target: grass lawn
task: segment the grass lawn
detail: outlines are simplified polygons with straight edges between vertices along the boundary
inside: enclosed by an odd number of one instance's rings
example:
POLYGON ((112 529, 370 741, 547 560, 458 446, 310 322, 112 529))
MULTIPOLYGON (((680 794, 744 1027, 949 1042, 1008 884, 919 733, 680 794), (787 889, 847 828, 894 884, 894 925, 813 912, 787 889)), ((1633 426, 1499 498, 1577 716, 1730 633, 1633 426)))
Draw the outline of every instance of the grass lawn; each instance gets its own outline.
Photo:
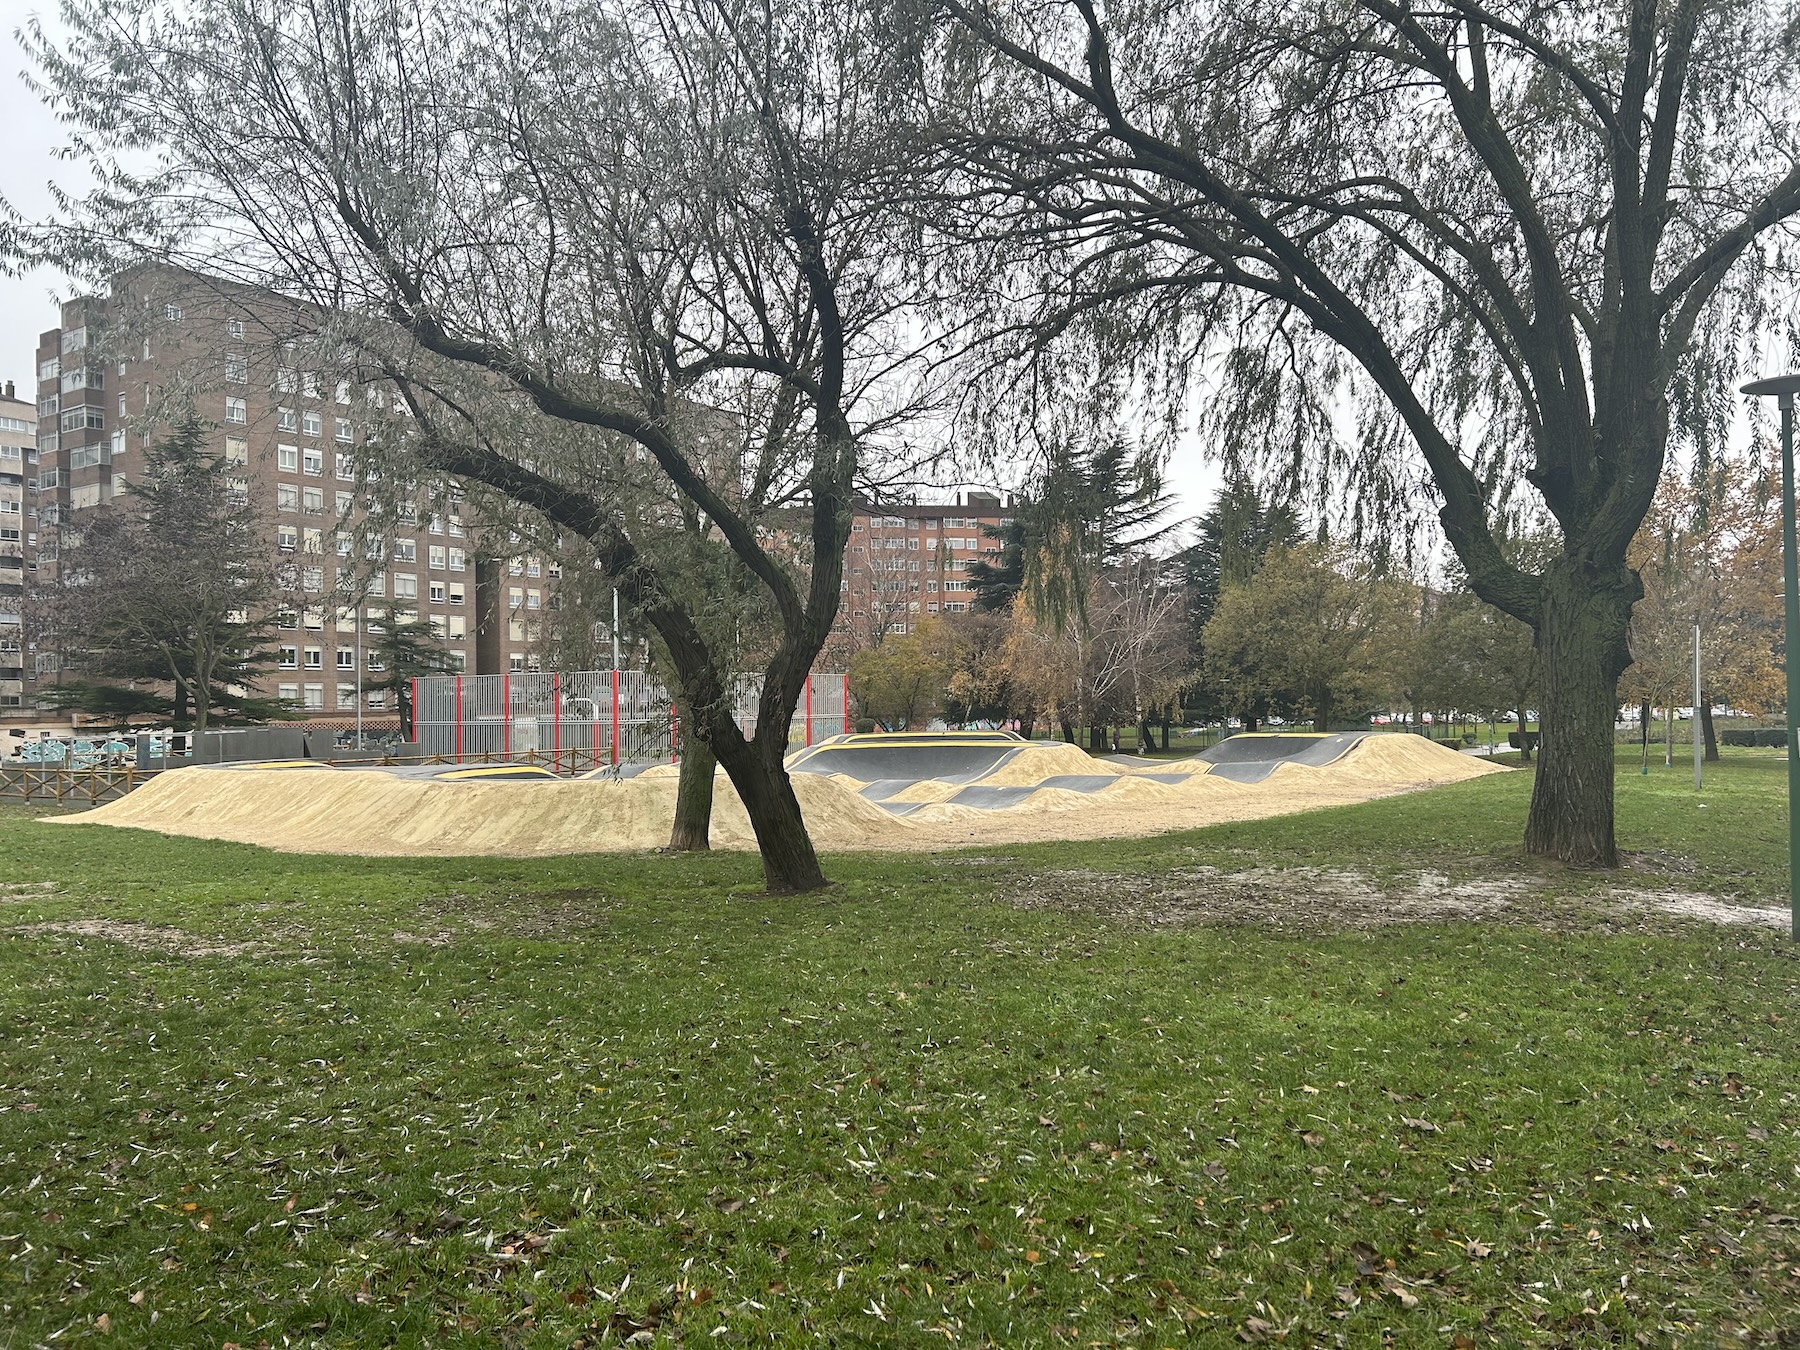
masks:
POLYGON ((619 1343, 910 1345, 1792 1345, 1800 1320, 1800 961, 1781 930, 1682 917, 1681 906, 1785 904, 1785 777, 1776 753, 1728 752, 1696 799, 1689 770, 1619 771, 1621 833, 1633 864, 1616 875, 1569 874, 1523 861, 1516 846, 1531 781, 1523 772, 1341 810, 1130 842, 1022 847, 965 855, 832 857, 833 891, 796 902, 761 899, 751 856, 402 861, 311 857, 0 816, 0 1344, 592 1346, 619 1343))

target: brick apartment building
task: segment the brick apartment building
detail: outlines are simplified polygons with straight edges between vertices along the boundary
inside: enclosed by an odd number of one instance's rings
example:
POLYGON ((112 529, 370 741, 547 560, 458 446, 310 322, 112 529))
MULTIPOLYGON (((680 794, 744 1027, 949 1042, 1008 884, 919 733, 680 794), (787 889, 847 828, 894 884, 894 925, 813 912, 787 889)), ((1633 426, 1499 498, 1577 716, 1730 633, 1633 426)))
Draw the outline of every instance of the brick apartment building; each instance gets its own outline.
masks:
MULTIPOLYGON (((384 692, 360 690, 372 663, 369 636, 387 607, 431 621, 457 667, 478 674, 533 668, 541 612, 553 605, 554 566, 532 555, 498 559, 478 551, 453 484, 419 485, 390 527, 373 529, 354 456, 389 392, 333 378, 307 341, 300 306, 277 295, 173 270, 151 270, 117 282, 109 296, 71 300, 39 341, 35 456, 23 475, 24 566, 36 582, 56 580, 60 534, 89 510, 116 498, 143 468, 145 451, 183 411, 197 415, 234 473, 230 487, 267 528, 282 563, 285 599, 277 618, 280 665, 254 693, 289 699, 312 719, 339 721, 354 716, 359 695, 368 714, 390 712, 384 692)), ((58 678, 57 653, 34 650, 26 637, 25 696, 58 678)), ((19 466, 0 449, 0 501, 19 466)), ((5 537, 0 532, 0 610, 5 610, 5 537)), ((0 644, 0 681, 5 679, 6 648, 0 644)))
POLYGON ((845 571, 845 592, 828 650, 842 659, 890 633, 904 634, 929 616, 966 612, 973 602, 966 570, 972 561, 995 561, 1000 545, 990 532, 1011 521, 1012 509, 997 495, 969 491, 944 504, 860 505, 853 518, 845 571))
POLYGON ((12 381, 0 386, 0 714, 22 707, 26 685, 24 629, 23 625, 26 534, 26 478, 36 470, 36 413, 31 401, 17 398, 12 381))

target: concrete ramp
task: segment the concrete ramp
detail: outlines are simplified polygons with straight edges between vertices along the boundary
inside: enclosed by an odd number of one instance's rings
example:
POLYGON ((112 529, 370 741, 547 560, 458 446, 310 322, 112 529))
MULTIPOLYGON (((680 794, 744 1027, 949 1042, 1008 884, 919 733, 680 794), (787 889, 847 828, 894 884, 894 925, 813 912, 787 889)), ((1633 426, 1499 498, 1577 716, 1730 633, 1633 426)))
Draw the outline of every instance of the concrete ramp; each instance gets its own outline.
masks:
POLYGON ((972 733, 917 733, 853 734, 834 737, 789 756, 787 766, 790 773, 839 774, 868 785, 904 785, 929 779, 947 782, 972 782, 988 775, 1031 744, 1009 732, 980 732, 972 733))
POLYGON ((1280 764, 1287 763, 1316 768, 1334 763, 1371 734, 1367 732, 1325 733, 1276 732, 1272 733, 1241 733, 1231 736, 1196 757, 1212 765, 1210 775, 1241 783, 1257 783, 1267 778, 1280 764))

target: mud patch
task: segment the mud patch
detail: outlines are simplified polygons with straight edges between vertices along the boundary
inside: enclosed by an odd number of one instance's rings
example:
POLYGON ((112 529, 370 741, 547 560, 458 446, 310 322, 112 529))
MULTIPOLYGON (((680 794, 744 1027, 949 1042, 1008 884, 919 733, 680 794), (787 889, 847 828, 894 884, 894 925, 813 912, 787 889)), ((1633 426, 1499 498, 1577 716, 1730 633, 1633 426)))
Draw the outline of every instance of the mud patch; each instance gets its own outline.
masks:
POLYGON ((1135 926, 1166 928, 1206 923, 1248 924, 1285 929, 1371 928, 1394 923, 1493 920, 1536 892, 1539 883, 1522 878, 1453 883, 1439 874, 1420 874, 1410 885, 1384 886, 1363 873, 1339 869, 1255 867, 1231 872, 1206 865, 1147 875, 1117 874, 1065 869, 1017 879, 1006 896, 1025 908, 1076 911, 1135 926))
POLYGON ((12 930, 22 932, 56 933, 74 936, 100 938, 120 943, 141 952, 190 958, 246 955, 265 949, 266 944, 258 942, 226 942, 181 930, 125 921, 102 919, 83 919, 32 924, 12 930))
POLYGON ((28 883, 0 883, 0 903, 19 902, 48 898, 58 893, 60 889, 57 883, 49 881, 28 883))
POLYGON ((1792 917, 1788 908, 1761 907, 1732 903, 1699 893, 1666 891, 1636 891, 1616 889, 1607 894, 1612 902, 1627 910, 1645 910, 1706 923, 1728 925, 1743 925, 1787 929, 1792 917))
POLYGON ((1153 874, 1125 874, 1073 869, 1017 876, 1000 894, 1022 908, 1082 914, 1129 926, 1162 929, 1208 924, 1251 925, 1283 931, 1338 931, 1407 923, 1464 922, 1526 925, 1557 930, 1666 931, 1671 921, 1784 929, 1789 921, 1788 910, 1742 905, 1691 892, 1616 887, 1580 895, 1559 895, 1539 877, 1505 877, 1455 881, 1430 871, 1393 881, 1346 869, 1249 867, 1238 871, 1196 865, 1153 874))

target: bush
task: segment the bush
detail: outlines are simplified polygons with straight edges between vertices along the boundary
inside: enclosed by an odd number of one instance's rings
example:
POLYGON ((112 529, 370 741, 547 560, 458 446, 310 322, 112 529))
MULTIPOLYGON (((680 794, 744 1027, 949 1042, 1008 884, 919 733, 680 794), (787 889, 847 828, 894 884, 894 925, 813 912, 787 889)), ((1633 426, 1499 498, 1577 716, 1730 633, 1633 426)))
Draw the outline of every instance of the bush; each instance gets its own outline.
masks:
POLYGON ((1786 731, 1782 728, 1762 729, 1724 729, 1718 737, 1722 745, 1736 747, 1784 748, 1786 744, 1786 731))
POLYGON ((855 723, 855 731, 859 734, 872 734, 876 729, 876 724, 873 718, 858 718, 855 723))

